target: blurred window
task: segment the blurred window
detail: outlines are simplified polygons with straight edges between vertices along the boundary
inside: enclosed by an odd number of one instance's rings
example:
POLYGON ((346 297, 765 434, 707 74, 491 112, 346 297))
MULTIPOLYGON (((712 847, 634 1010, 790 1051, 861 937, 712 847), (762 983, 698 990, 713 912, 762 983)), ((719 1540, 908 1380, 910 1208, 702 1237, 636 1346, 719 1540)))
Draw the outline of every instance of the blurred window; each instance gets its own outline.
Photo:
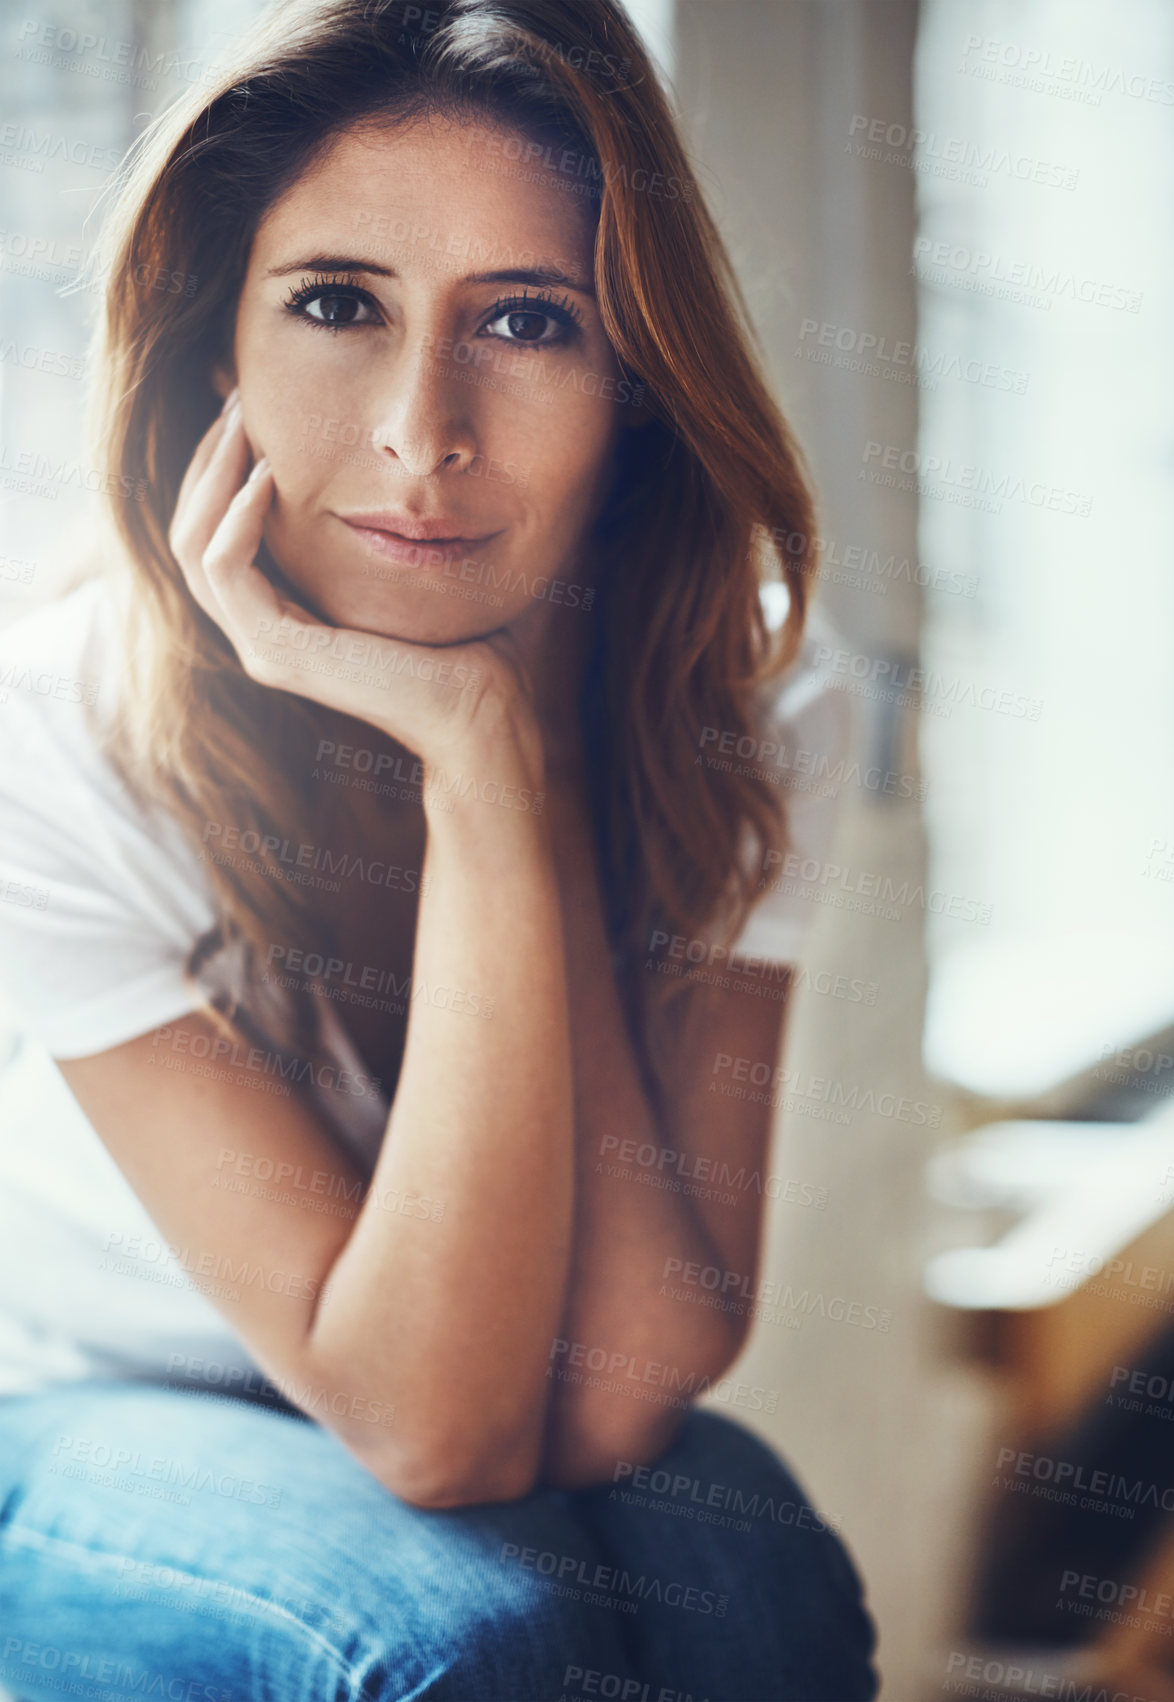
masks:
POLYGON ((933 571, 926 592, 922 742, 931 861, 927 886, 930 981, 924 1056, 932 1072, 993 1098, 1036 1094, 1174 1020, 1174 393, 1174 12, 1164 0, 1033 0, 925 0, 916 64, 915 138, 880 137, 879 147, 914 147, 919 216, 914 261, 919 287, 920 436, 912 456, 899 445, 892 477, 920 481, 920 557, 933 571))

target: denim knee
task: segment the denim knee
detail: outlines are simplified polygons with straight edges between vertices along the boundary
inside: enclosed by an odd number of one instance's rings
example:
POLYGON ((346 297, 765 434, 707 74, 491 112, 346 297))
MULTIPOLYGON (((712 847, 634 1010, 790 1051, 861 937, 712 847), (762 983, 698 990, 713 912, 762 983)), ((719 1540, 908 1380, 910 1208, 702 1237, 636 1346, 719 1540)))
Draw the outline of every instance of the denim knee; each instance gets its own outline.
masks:
POLYGON ((593 1668, 616 1673, 623 1682, 635 1679, 615 1607, 590 1585, 602 1568, 601 1556, 561 1495, 543 1491, 516 1503, 420 1515, 447 1549, 445 1581, 406 1615, 401 1585, 373 1586, 356 1605, 363 1623, 349 1646, 354 1702, 387 1702, 407 1696, 441 1702, 550 1702, 564 1690, 568 1667, 593 1668), (405 1634, 414 1654, 415 1684, 405 1690, 405 1634))
POLYGON ((617 1562, 656 1580, 656 1595, 646 1585, 633 1626, 636 1656, 647 1674, 664 1686, 733 1702, 752 1695, 764 1702, 809 1702, 812 1697, 836 1696, 838 1702, 867 1702, 877 1691, 871 1660, 876 1638, 857 1572, 837 1531, 813 1504, 783 1459, 740 1424, 709 1411, 693 1409, 671 1445, 648 1466, 617 1460, 612 1482, 575 1495, 578 1511, 599 1544, 617 1562))

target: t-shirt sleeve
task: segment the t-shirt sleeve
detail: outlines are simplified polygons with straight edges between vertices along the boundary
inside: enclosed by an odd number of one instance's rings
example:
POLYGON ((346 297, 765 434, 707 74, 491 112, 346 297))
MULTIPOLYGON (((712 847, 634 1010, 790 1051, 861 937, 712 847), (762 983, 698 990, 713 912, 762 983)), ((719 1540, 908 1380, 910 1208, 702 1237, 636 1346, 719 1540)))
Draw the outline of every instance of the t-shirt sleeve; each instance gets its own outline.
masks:
MULTIPOLYGON (((173 835, 133 802, 94 734, 87 703, 77 699, 77 663, 44 651, 52 620, 39 612, 35 626, 18 621, 0 645, 0 694, 0 1017, 21 1036, 42 1043, 55 1058, 79 1057, 107 1049, 191 1010, 200 1002, 184 978, 191 945, 214 920, 209 893, 192 880, 192 865, 173 835), (61 681, 74 683, 75 691, 60 691, 61 681)), ((65 624, 77 617, 67 608, 58 618, 65 624)))
POLYGON ((751 759, 758 771, 782 790, 788 843, 773 846, 753 861, 761 892, 731 948, 732 955, 780 963, 798 963, 818 905, 812 894, 820 889, 821 875, 831 853, 846 777, 853 771, 857 724, 851 700, 834 686, 817 661, 820 647, 830 648, 827 622, 811 622, 798 657, 776 688, 774 700, 764 709, 761 740, 751 759))

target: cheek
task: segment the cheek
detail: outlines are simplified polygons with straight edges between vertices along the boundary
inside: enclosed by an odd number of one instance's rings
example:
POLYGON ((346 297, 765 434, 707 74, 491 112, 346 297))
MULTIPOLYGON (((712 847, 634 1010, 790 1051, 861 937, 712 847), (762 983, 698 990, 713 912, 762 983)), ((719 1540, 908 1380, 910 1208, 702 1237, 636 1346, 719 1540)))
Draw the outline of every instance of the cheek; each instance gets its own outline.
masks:
POLYGON ((293 338, 276 334, 272 328, 245 327, 238 333, 236 359, 247 432, 255 453, 269 456, 280 490, 301 486, 314 476, 314 455, 329 447, 328 434, 340 430, 339 412, 327 374, 307 350, 304 356, 293 338))
POLYGON ((614 404, 589 396, 577 395, 569 391, 526 403, 500 422, 498 453, 528 471, 528 488, 549 512, 580 513, 590 502, 598 480, 609 465, 618 427, 614 404))

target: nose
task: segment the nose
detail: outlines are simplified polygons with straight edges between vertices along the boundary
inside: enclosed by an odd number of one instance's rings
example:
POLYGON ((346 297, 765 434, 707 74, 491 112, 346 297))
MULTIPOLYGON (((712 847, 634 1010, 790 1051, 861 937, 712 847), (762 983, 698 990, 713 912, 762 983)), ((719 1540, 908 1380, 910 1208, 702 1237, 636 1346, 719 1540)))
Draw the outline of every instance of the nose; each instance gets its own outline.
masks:
POLYGON ((435 336, 424 331, 411 341, 402 343, 389 363, 371 436, 374 447, 398 461, 406 473, 422 478, 443 471, 462 471, 470 465, 477 453, 476 431, 469 413, 467 387, 460 384, 455 368, 437 357, 435 336))

